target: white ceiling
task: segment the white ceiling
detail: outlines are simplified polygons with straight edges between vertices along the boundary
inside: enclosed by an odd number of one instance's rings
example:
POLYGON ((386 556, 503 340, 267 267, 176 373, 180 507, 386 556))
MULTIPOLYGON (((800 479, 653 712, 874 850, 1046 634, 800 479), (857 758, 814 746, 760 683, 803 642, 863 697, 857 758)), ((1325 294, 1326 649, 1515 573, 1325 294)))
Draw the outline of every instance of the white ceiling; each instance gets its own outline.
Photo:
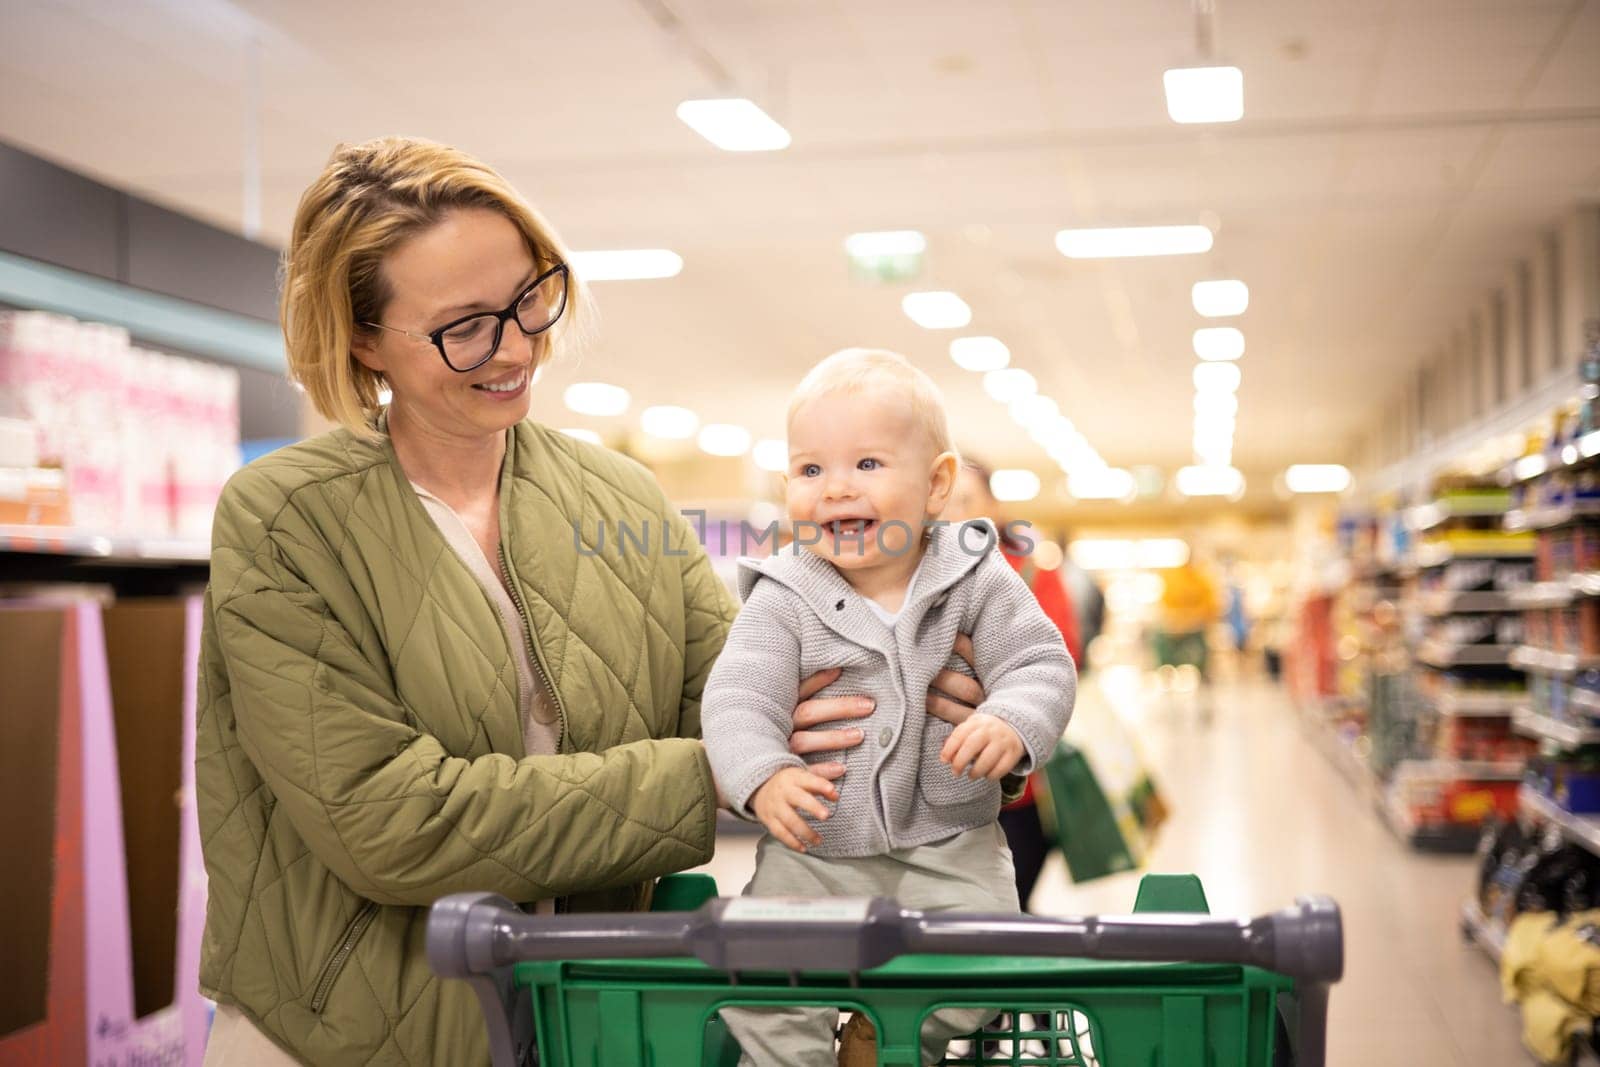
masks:
POLYGON ((685 30, 676 36, 651 18, 659 0, 585 0, 581 3, 402 0, 142 0, 0 3, 0 138, 230 228, 242 227, 247 39, 261 41, 262 238, 281 242, 298 196, 338 142, 402 132, 453 142, 499 166, 577 248, 668 246, 686 265, 673 281, 598 284, 603 331, 581 366, 550 375, 536 411, 560 423, 597 424, 562 414, 549 386, 584 376, 627 385, 640 405, 671 402, 778 437, 787 389, 820 356, 851 343, 899 348, 933 372, 948 393, 965 446, 997 461, 1047 467, 1047 459, 946 355, 948 336, 917 329, 898 309, 902 287, 852 282, 841 245, 852 230, 919 228, 930 240, 925 288, 954 288, 975 310, 971 331, 998 335, 1112 464, 1189 462, 1193 314, 1188 287, 1204 277, 1241 277, 1252 288, 1235 462, 1249 473, 1341 457, 1391 393, 1568 206, 1600 197, 1600 0, 1218 0, 1217 54, 1246 72, 1246 119, 1229 127, 1177 127, 1165 115, 1160 72, 1194 60, 1194 21, 1185 0, 745 0, 670 0, 685 30), (703 49, 786 124, 795 141, 786 152, 735 156, 712 149, 673 117, 679 100, 720 92, 689 45, 703 49), (1218 231, 1207 256, 1097 263, 1067 262, 1052 246, 1061 226, 1206 221, 1218 231))

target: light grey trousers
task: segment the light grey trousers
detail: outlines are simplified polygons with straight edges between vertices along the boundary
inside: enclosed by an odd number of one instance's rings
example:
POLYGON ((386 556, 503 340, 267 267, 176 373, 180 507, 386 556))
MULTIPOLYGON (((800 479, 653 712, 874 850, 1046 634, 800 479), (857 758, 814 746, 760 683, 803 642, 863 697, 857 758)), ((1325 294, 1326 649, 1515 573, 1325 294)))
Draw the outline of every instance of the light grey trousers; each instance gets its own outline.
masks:
MULTIPOLYGON (((758 845, 756 873, 744 894, 753 896, 844 897, 881 896, 895 899, 901 906, 931 912, 1019 912, 1012 858, 999 824, 992 823, 934 843, 861 858, 822 858, 795 852, 768 835, 758 845)), ((837 1008, 725 1008, 719 1013, 742 1048, 741 1067, 836 1067, 833 1037, 839 1014, 837 1008)), ((951 1038, 974 1031, 995 1016, 994 1010, 953 1008, 936 1011, 925 1021, 921 1035, 923 1064, 937 1064, 951 1038)))

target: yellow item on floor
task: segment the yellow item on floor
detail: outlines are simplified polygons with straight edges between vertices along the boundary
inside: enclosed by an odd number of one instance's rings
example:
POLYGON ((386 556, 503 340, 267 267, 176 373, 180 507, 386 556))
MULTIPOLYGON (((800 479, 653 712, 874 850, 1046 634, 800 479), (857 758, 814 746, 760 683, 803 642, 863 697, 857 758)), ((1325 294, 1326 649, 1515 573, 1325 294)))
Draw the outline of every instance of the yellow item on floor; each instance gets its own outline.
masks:
POLYGON ((1510 926, 1501 960, 1501 982, 1506 1001, 1520 1004, 1523 1023, 1523 1043, 1544 1064, 1568 1064, 1572 1039, 1591 1032, 1594 1017, 1600 1013, 1600 909, 1575 913, 1560 922, 1553 913, 1532 913, 1519 916, 1510 926))
POLYGON ((1540 955, 1540 970, 1553 990, 1564 999, 1590 1016, 1600 1015, 1600 910, 1576 913, 1551 931, 1543 943, 1540 955))
POLYGON ((1539 912, 1520 915, 1511 923, 1500 961, 1501 980, 1504 998, 1507 1003, 1516 1003, 1539 986, 1537 979, 1541 944, 1559 920, 1555 913, 1539 912))
POLYGON ((1523 1022, 1523 1040, 1529 1051, 1545 1065, 1564 1065, 1570 1062, 1571 1039, 1588 1031, 1592 1022, 1588 1016, 1553 992, 1540 989, 1527 995, 1521 1002, 1523 1022))

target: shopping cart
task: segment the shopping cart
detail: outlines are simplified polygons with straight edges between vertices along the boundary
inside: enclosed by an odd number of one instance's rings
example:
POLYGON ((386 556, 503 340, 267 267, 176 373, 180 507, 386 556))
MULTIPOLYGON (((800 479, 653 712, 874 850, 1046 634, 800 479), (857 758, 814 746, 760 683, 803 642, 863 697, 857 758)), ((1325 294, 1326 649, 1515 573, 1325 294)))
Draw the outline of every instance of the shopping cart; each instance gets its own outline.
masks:
POLYGON ((999 1024, 953 1045, 943 1064, 1095 1067, 1324 1067, 1328 987, 1343 975, 1343 937, 1340 910, 1330 898, 1302 898, 1291 908, 1251 920, 1210 919, 1198 880, 1190 876, 1147 876, 1132 916, 1072 918, 915 912, 883 899, 718 899, 709 877, 679 876, 662 883, 669 905, 692 910, 534 917, 493 894, 460 894, 440 899, 429 916, 428 955, 437 974, 471 981, 484 1008, 495 1067, 732 1067, 739 1051, 715 1013, 728 1005, 830 1005, 869 1016, 877 1029, 880 1066, 911 1067, 919 1062, 919 1031, 926 1016, 940 1007, 980 1007, 1000 1012, 999 1024))

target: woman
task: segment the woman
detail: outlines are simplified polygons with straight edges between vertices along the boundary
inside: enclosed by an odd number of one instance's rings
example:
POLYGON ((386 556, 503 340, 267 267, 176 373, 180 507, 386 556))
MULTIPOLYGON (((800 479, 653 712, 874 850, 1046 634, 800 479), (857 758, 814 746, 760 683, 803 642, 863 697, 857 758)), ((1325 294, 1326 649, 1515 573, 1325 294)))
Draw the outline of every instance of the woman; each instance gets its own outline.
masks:
MULTIPOLYGON (((1046 616, 1059 628, 1073 661, 1082 663, 1082 649, 1076 616, 1069 595, 1057 571, 1039 568, 1031 557, 1031 544, 1013 536, 990 487, 990 471, 982 464, 968 458, 963 464, 957 483, 942 518, 958 523, 982 516, 992 519, 1001 534, 1001 551, 1009 563, 1019 572, 1033 592, 1046 616)), ((1024 911, 1030 910, 1029 901, 1043 866, 1049 847, 1036 804, 1031 776, 1021 796, 1002 809, 999 819, 1013 857, 1019 899, 1024 911)))
MULTIPOLYGON (((343 428, 264 457, 232 478, 217 508, 203 638, 196 782, 210 892, 200 984, 219 1004, 206 1064, 473 1064, 487 1061, 484 1023, 466 985, 437 981, 423 956, 427 906, 447 892, 488 889, 544 911, 644 909, 657 877, 710 859, 718 798, 699 737, 699 694, 735 611, 688 526, 638 465, 527 420, 532 373, 561 350, 583 318, 585 295, 554 232, 493 170, 449 147, 391 138, 339 150, 301 200, 285 261, 282 315, 291 372, 318 410, 343 428), (649 531, 653 552, 618 553, 615 530, 649 531)), ((794 722, 801 728, 867 714, 862 698, 809 699, 838 675, 830 671, 808 680, 794 722)), ((860 730, 795 733, 796 752, 835 750, 860 743, 860 730)), ((939 686, 974 705, 982 691, 954 673, 939 686)), ((959 720, 962 706, 930 697, 930 708, 959 720)), ((837 781, 841 764, 816 768, 837 781)))

